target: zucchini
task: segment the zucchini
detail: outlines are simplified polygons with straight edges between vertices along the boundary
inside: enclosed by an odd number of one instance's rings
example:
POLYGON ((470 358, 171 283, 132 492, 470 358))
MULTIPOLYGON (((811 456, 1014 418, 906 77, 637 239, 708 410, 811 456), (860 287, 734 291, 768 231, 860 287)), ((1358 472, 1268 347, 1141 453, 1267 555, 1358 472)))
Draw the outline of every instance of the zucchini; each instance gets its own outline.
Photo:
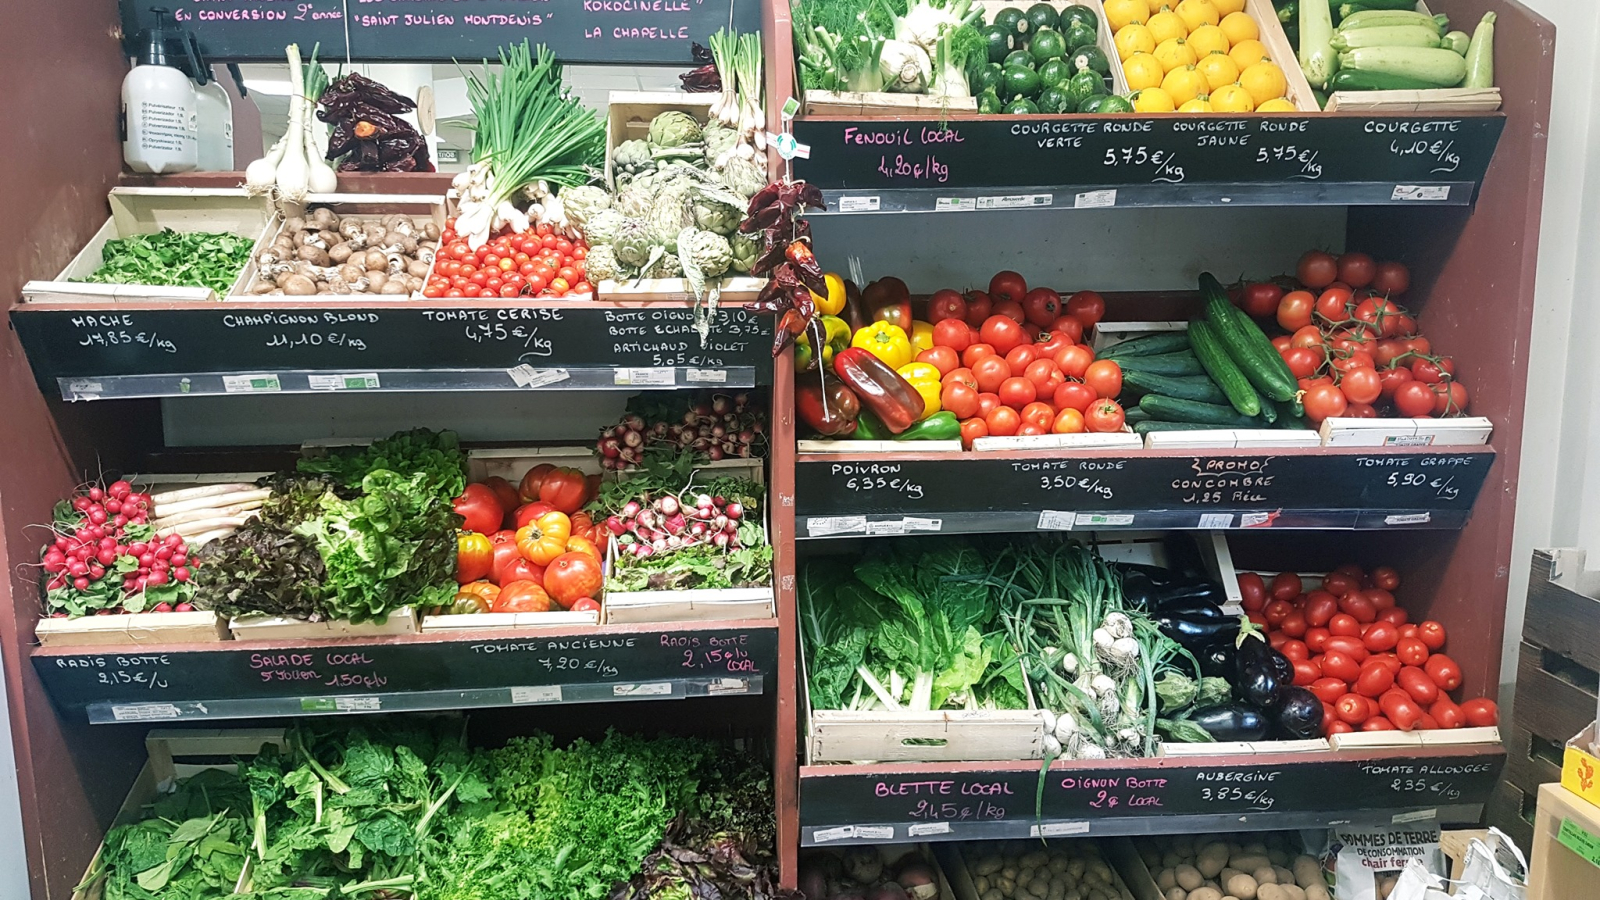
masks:
POLYGON ((1209 272, 1200 275, 1200 288, 1207 305, 1207 315, 1226 351, 1238 365, 1252 385, 1264 395, 1275 400, 1290 400, 1296 395, 1296 382, 1286 363, 1261 330, 1250 317, 1232 306, 1218 281, 1209 272))
POLYGON ((1330 91, 1403 90, 1413 90, 1434 89, 1434 85, 1418 79, 1401 76, 1365 72, 1349 69, 1341 69, 1334 76, 1330 84, 1330 91))
POLYGON ((1133 358, 1119 364, 1125 374, 1130 369, 1154 375, 1164 375, 1187 376, 1203 375, 1207 372, 1193 351, 1184 351, 1175 353, 1133 358))
MULTIPOLYGON (((1440 46, 1450 49, 1466 57, 1470 49, 1471 36, 1461 31, 1451 31, 1442 37, 1440 46)), ((1471 67, 1469 62, 1469 73, 1471 67)))
POLYGON ((1392 25, 1362 28, 1336 34, 1331 42, 1334 49, 1341 52, 1366 47, 1380 46, 1437 48, 1441 46, 1441 38, 1433 28, 1414 25, 1392 25))
MULTIPOLYGON (((1189 335, 1197 356, 1211 378, 1224 393, 1233 409, 1241 414, 1253 416, 1260 413, 1261 400, 1243 372, 1228 354, 1214 328, 1202 318, 1189 323, 1189 335)), ((1128 376, 1124 370, 1124 381, 1128 376)))
POLYGON ((1483 17, 1473 34, 1465 59, 1467 70, 1463 86, 1469 88, 1490 88, 1494 86, 1494 66, 1493 43, 1496 18, 1495 12, 1487 12, 1483 17))
POLYGON ((1134 423, 1132 426, 1136 434, 1145 435, 1154 432, 1189 431, 1203 431, 1218 430, 1219 426, 1209 424, 1182 422, 1172 422, 1151 419, 1134 423))
POLYGON ((1337 12, 1341 20, 1355 14, 1366 11, 1415 11, 1417 5, 1411 0, 1345 0, 1339 4, 1337 12))
POLYGON ((1158 394, 1185 399, 1222 404, 1230 403, 1229 398, 1213 380, 1206 376, 1182 377, 1161 376, 1133 370, 1123 370, 1123 389, 1145 394, 1158 394))
POLYGON ((1380 74, 1402 75, 1424 81, 1435 87, 1446 88, 1461 85, 1467 76, 1467 61, 1453 51, 1440 48, 1389 47, 1367 47, 1338 54, 1339 67, 1380 74))
POLYGON ((1316 89, 1325 89, 1338 66, 1335 52, 1331 44, 1333 29, 1330 0, 1301 0, 1298 33, 1299 38, 1298 61, 1311 86, 1316 89))
POLYGON ((1221 405, 1151 394, 1141 399, 1139 407, 1156 420, 1207 424, 1217 428, 1232 428, 1251 427, 1257 425, 1258 421, 1254 416, 1242 415, 1230 406, 1221 405))
POLYGON ((1115 344, 1098 354, 1098 358, 1113 359, 1157 355, 1183 351, 1191 348, 1186 332, 1159 332, 1158 333, 1125 340, 1115 344))
POLYGON ((1421 12, 1408 11, 1371 10, 1356 13, 1342 20, 1339 29, 1342 33, 1361 28, 1400 25, 1415 25, 1434 28, 1442 36, 1448 29, 1448 17, 1441 15, 1430 16, 1421 12))

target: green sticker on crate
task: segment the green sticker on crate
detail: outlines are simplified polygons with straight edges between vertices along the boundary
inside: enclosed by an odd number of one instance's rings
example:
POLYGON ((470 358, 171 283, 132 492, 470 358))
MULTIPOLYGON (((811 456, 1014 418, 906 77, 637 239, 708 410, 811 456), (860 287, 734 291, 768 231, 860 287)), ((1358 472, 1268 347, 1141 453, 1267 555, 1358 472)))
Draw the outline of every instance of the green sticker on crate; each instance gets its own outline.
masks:
POLYGON ((1560 828, 1558 836, 1559 842, 1595 866, 1600 867, 1600 839, 1570 819, 1564 819, 1560 828))
POLYGON ((337 710, 337 705, 335 699, 331 698, 302 698, 300 701, 300 707, 303 712, 333 712, 337 710))

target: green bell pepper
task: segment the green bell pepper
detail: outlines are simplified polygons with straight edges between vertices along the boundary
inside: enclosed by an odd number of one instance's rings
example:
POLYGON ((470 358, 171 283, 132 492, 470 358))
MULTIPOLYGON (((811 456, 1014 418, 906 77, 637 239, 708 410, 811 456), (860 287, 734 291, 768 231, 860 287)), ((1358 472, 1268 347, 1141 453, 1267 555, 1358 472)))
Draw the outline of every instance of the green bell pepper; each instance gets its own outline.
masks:
POLYGON ((904 432, 893 438, 898 441, 934 440, 941 441, 958 440, 962 437, 960 424, 954 413, 949 411, 941 411, 915 423, 904 432))
POLYGON ((857 427, 851 437, 859 440, 882 441, 892 440, 896 437, 876 414, 863 407, 857 419, 857 427))
MULTIPOLYGON (((831 367, 834 356, 840 351, 849 347, 851 339, 851 328, 845 320, 836 316, 821 314, 816 317, 822 323, 825 334, 825 345, 822 355, 822 365, 831 367)), ((817 361, 808 333, 803 333, 796 338, 794 358, 797 372, 807 372, 815 368, 817 361)))

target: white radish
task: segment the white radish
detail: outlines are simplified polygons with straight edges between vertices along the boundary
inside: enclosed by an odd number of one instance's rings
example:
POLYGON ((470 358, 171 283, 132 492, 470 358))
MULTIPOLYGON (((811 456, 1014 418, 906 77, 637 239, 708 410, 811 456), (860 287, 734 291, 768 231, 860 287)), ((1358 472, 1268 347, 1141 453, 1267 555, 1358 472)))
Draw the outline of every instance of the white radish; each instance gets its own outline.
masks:
POLYGON ((176 514, 170 517, 160 517, 154 520, 153 525, 158 530, 165 530, 194 521, 202 521, 208 518, 235 516, 261 508, 264 502, 258 500, 220 507, 206 507, 176 514))
POLYGON ((225 528, 212 531, 190 537, 186 537, 186 543, 189 547, 194 548, 201 547, 210 542, 227 536, 232 533, 235 529, 231 528, 225 528))
POLYGON ((247 502, 263 501, 270 497, 270 490, 252 487, 250 490, 188 499, 170 503, 155 502, 153 512, 156 519, 164 518, 181 513, 198 509, 217 508, 247 502))
POLYGON ((257 514, 253 512, 238 516, 225 516, 191 522, 177 527, 173 531, 186 539, 215 530, 224 529, 232 530, 242 525, 257 514))
POLYGON ((235 483, 223 484, 219 483, 169 491, 158 494, 151 494, 150 499, 152 504, 157 505, 200 497, 207 497, 256 489, 256 485, 249 483, 235 483))

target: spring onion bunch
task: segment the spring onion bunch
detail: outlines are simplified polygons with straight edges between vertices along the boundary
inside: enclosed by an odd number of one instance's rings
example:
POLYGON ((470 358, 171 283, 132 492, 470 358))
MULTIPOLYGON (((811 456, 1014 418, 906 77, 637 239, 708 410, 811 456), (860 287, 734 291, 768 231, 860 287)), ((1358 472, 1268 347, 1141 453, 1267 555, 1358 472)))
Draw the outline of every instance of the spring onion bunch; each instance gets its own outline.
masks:
POLYGON ((733 154, 753 159, 757 151, 764 151, 766 142, 764 110, 762 104, 762 56, 759 34, 738 34, 723 28, 709 38, 714 61, 722 84, 721 94, 711 107, 709 118, 737 131, 737 140, 724 155, 713 163, 713 168, 721 169, 733 154))
POLYGON ((337 189, 337 174, 323 157, 323 151, 317 138, 320 128, 311 113, 329 82, 325 71, 317 61, 317 47, 313 48, 310 61, 303 63, 298 44, 290 44, 285 49, 291 80, 290 108, 286 132, 263 157, 251 163, 245 170, 245 188, 251 194, 274 193, 289 204, 302 203, 308 193, 331 193, 337 189))
POLYGON ((604 152, 604 126, 594 112, 582 106, 562 82, 562 68, 554 56, 543 44, 532 54, 527 41, 500 50, 500 73, 489 72, 486 60, 483 75, 467 74, 468 96, 477 119, 473 164, 452 183, 461 195, 457 232, 468 237, 469 247, 478 248, 505 224, 520 232, 529 228, 529 215, 512 202, 523 195, 533 200, 534 215, 544 212, 540 202, 552 199, 552 188, 585 184, 604 152))

